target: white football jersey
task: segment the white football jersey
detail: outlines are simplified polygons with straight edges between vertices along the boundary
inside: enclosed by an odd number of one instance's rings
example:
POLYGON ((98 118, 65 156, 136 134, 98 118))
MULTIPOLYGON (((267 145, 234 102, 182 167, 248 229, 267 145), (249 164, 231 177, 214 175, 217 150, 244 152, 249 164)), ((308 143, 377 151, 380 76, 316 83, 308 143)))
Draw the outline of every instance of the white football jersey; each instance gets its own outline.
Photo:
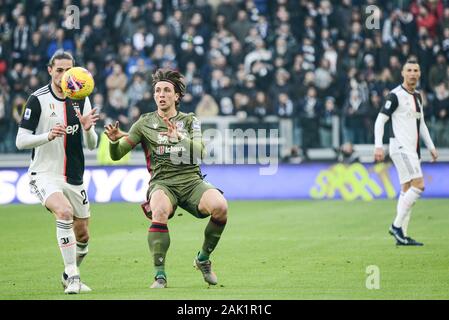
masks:
POLYGON ((74 108, 78 108, 83 115, 91 111, 91 106, 88 96, 83 100, 60 99, 53 93, 50 83, 32 93, 27 101, 20 125, 18 125, 22 128, 30 130, 36 135, 48 132, 58 123, 67 125, 66 134, 62 137, 57 137, 51 141, 33 149, 31 163, 29 169, 29 173, 46 173, 53 174, 57 176, 63 176, 68 183, 80 186, 83 182, 84 166, 84 156, 82 144, 82 128, 74 108))
POLYGON ((417 153, 420 159, 420 146, 419 142, 421 121, 424 121, 423 114, 422 98, 418 90, 413 93, 408 91, 401 85, 392 90, 387 97, 386 102, 380 111, 391 118, 391 123, 392 131, 390 135, 390 155, 398 152, 417 153))

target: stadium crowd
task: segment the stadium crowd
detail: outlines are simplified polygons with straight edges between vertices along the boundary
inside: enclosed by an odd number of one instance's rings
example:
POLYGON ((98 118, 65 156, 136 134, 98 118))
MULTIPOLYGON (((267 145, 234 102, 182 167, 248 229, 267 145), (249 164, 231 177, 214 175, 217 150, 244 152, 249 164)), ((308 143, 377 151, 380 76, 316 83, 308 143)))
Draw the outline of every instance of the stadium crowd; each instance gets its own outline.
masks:
POLYGON ((255 117, 262 121, 268 115, 291 118, 302 132, 299 144, 303 148, 331 146, 332 117, 340 116, 342 143, 373 143, 373 124, 387 92, 401 83, 401 64, 411 55, 416 56, 421 66, 422 76, 419 88, 425 100, 426 120, 437 147, 449 146, 449 0, 408 0, 398 1, 376 0, 221 0, 158 0, 150 1, 136 0, 24 1, 0 0, 0 153, 15 152, 15 136, 27 96, 50 80, 45 66, 53 53, 60 48, 74 53, 77 65, 86 67, 94 76, 96 87, 91 97, 92 104, 99 109, 102 123, 96 126, 100 131, 109 119, 118 119, 125 130, 143 113, 155 110, 150 84, 152 71, 160 67, 176 68, 186 75, 188 92, 181 106, 183 112, 195 112, 199 117, 236 115, 241 118, 255 117), (66 10, 71 4, 79 7, 79 21, 73 20, 73 11, 66 10), (379 10, 370 11, 369 5, 375 5, 379 10))

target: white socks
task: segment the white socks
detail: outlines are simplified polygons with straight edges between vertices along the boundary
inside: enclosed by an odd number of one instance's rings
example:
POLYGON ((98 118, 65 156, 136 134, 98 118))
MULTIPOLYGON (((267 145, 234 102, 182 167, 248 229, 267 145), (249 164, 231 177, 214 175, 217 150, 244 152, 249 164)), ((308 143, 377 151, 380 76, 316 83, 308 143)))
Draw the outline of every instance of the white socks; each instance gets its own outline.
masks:
POLYGON ((407 212, 407 213, 403 221, 402 228, 404 237, 405 236, 409 235, 407 233, 408 226, 410 219, 412 210, 410 208, 407 212))
POLYGON ((407 192, 401 192, 398 200, 397 209, 397 214, 393 224, 396 227, 402 227, 405 236, 406 232, 410 218, 411 213, 411 209, 414 204, 421 195, 422 190, 412 186, 408 190, 407 192))
POLYGON ((76 262, 76 240, 75 235, 73 229, 73 220, 56 220, 56 231, 58 243, 63 259, 65 267, 65 273, 70 277, 77 275, 79 275, 76 262))

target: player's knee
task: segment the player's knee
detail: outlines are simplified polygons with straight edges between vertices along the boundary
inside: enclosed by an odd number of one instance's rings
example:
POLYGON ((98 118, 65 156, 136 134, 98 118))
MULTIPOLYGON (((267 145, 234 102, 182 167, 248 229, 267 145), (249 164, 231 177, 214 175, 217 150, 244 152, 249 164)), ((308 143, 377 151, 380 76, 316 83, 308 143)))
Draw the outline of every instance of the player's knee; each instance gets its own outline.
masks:
POLYGON ((414 183, 412 183, 412 186, 420 190, 421 190, 422 193, 425 189, 424 181, 418 181, 414 183))
POLYGON ((62 205, 64 206, 60 206, 55 209, 54 212, 58 219, 63 220, 72 220, 73 218, 73 210, 71 206, 62 205))
POLYGON ((166 223, 171 212, 167 208, 159 207, 160 208, 156 208, 152 209, 152 220, 156 222, 166 223))
POLYGON ((89 240, 89 234, 86 229, 86 231, 84 231, 78 234, 76 238, 77 241, 83 243, 87 243, 89 240))
POLYGON ((217 201, 214 205, 213 209, 212 210, 212 215, 215 219, 222 220, 226 220, 227 218, 228 206, 226 200, 220 200, 222 201, 217 201))

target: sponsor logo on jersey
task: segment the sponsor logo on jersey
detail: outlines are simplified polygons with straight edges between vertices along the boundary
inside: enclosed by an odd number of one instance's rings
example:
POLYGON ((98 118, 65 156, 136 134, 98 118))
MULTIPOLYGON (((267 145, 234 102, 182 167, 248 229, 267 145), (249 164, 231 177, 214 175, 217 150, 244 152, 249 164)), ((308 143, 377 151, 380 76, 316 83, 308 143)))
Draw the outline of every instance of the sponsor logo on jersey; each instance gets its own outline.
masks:
POLYGON ((166 153, 174 153, 185 152, 188 150, 183 146, 158 146, 155 151, 156 154, 158 155, 162 155, 166 153))
POLYGON ((57 114, 53 111, 50 116, 51 117, 57 117, 57 114))
POLYGON ((165 153, 165 147, 163 146, 158 146, 156 149, 155 153, 158 155, 161 155, 165 153))
POLYGON ((155 130, 158 126, 158 123, 153 123, 152 125, 155 130))
POLYGON ((165 146, 165 152, 168 153, 187 152, 185 151, 187 151, 185 147, 183 146, 165 146))
POLYGON ((31 109, 27 108, 26 108, 24 114, 24 118, 25 120, 29 120, 31 116, 31 109))
POLYGON ((73 135, 78 131, 79 127, 79 125, 77 124, 71 126, 67 126, 66 130, 66 134, 70 134, 73 135))

